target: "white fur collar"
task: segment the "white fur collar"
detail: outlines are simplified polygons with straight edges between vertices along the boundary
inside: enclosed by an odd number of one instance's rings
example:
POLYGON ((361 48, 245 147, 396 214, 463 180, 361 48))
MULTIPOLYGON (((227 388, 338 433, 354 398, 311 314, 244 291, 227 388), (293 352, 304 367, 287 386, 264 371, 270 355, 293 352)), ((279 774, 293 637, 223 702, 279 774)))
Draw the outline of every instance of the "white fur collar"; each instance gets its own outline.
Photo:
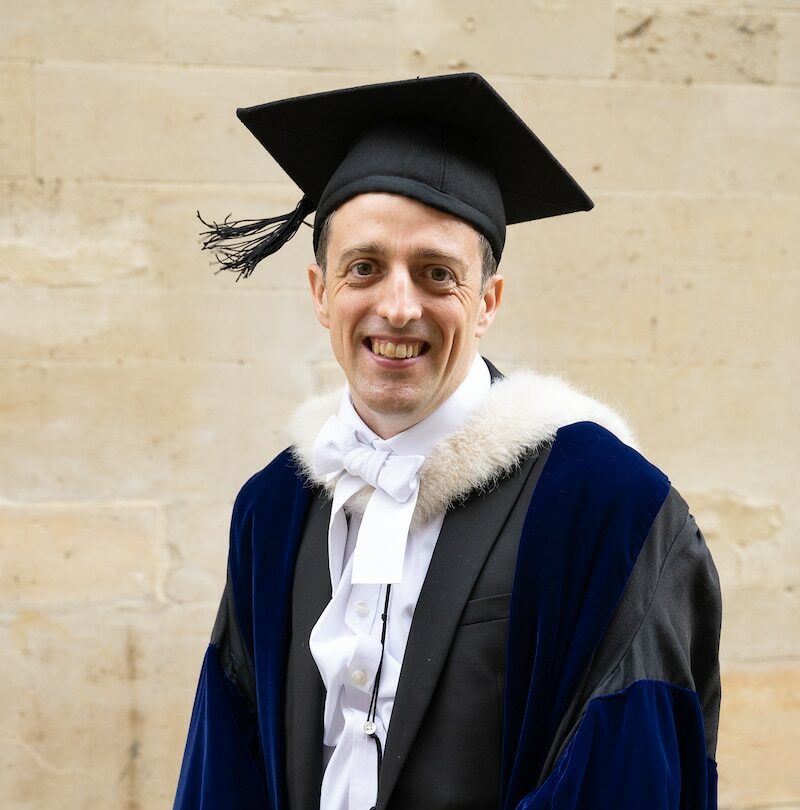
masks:
MULTIPOLYGON (((609 407, 582 393, 557 377, 541 375, 529 370, 514 372, 493 384, 484 402, 457 431, 438 443, 420 470, 420 490, 413 525, 422 525, 475 490, 486 490, 520 464, 524 457, 551 442, 560 427, 582 421, 592 421, 604 427, 628 445, 634 446, 635 442, 632 432, 623 418, 609 407)), ((317 436, 327 418, 338 411, 341 389, 311 398, 298 408, 289 425, 294 454, 306 476, 315 483, 325 484, 312 470, 312 450, 317 436)), ((348 504, 355 512, 363 512, 372 489, 367 486, 348 504)), ((331 493, 335 481, 326 485, 331 493)))

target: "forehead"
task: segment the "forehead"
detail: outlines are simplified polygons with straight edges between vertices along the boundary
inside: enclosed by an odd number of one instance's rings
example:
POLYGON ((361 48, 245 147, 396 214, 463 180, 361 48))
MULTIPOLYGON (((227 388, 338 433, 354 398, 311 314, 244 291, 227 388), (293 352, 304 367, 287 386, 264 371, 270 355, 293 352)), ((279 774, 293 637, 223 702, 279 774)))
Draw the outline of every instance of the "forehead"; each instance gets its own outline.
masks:
POLYGON ((472 226, 457 217, 402 195, 381 192, 357 195, 338 207, 330 217, 328 225, 328 254, 331 259, 361 244, 370 244, 387 252, 406 250, 439 250, 455 255, 467 265, 480 260, 480 236, 472 226))

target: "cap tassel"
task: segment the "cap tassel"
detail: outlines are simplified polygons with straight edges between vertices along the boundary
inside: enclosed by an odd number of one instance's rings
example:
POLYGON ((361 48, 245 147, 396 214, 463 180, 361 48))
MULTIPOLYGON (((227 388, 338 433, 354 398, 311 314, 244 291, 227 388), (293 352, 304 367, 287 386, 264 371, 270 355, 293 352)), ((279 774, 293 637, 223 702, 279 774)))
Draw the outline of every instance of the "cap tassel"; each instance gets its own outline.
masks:
POLYGON ((203 238, 202 249, 213 251, 216 259, 220 266, 216 272, 229 271, 237 273, 237 281, 242 277, 248 278, 259 262, 277 251, 294 236, 307 215, 314 211, 317 206, 305 195, 292 212, 271 218, 230 221, 230 214, 222 223, 206 222, 197 211, 197 218, 209 229, 200 233, 203 238))

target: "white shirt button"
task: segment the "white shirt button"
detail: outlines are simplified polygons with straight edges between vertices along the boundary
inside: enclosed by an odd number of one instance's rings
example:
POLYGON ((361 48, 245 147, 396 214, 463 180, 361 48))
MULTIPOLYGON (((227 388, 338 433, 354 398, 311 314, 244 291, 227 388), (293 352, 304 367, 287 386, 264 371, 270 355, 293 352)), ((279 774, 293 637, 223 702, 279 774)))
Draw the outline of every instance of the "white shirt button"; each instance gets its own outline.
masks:
POLYGON ((359 686, 363 686, 367 681, 367 677, 366 673, 362 670, 356 670, 351 673, 351 681, 354 685, 359 686))
POLYGON ((362 601, 358 601, 355 606, 355 611, 359 617, 366 617, 369 615, 370 611, 369 607, 366 602, 362 601))

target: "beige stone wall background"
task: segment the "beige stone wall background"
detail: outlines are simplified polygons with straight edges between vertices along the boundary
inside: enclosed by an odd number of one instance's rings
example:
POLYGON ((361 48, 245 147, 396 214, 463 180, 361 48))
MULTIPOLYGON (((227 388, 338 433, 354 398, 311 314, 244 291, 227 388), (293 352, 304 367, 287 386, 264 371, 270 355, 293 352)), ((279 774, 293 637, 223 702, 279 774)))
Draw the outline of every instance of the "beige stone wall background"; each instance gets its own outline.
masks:
POLYGON ((195 209, 210 217, 266 215, 291 209, 299 196, 234 117, 234 107, 336 86, 471 68, 485 73, 586 187, 598 205, 591 214, 513 227, 503 265, 508 281, 505 310, 485 346, 501 369, 526 364, 557 371, 628 413, 648 454, 688 497, 715 553, 726 597, 723 647, 724 699, 719 757, 722 808, 800 808, 798 603, 800 520, 797 495, 800 272, 800 2, 796 0, 500 0, 355 0, 345 3, 265 0, 0 0, 0 684, 0 805, 4 808, 159 808, 171 803, 198 670, 223 582, 230 506, 240 484, 284 445, 285 419, 299 399, 336 381, 324 334, 311 317, 303 270, 311 255, 307 230, 248 282, 213 274, 197 247, 195 209))

